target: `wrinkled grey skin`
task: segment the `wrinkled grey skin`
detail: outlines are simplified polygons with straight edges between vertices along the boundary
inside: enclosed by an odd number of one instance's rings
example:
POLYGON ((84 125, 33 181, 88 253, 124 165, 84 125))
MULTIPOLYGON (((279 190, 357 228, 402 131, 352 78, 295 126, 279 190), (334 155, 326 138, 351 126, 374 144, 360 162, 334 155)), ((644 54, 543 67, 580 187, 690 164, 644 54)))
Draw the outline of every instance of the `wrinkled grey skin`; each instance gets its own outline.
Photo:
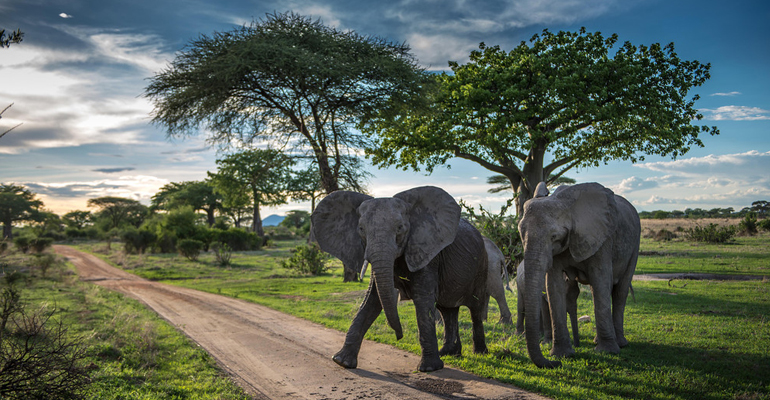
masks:
MULTIPOLYGON (((564 275, 567 291, 566 296, 566 306, 571 325, 573 336, 573 346, 579 347, 579 334, 577 316, 577 308, 576 304, 580 291, 576 275, 570 277, 566 272, 564 275)), ((526 272, 524 261, 522 261, 517 268, 516 282, 517 288, 517 315, 516 334, 524 334, 525 304, 526 292, 525 288, 526 272)), ((541 296, 541 323, 538 327, 540 335, 544 337, 543 343, 551 343, 553 339, 551 315, 547 296, 544 292, 541 296)))
MULTIPOLYGON (((570 343, 566 325, 565 285, 564 273, 573 274, 591 285, 594 303, 595 320, 597 332, 595 350, 617 354, 628 342, 624 334, 623 318, 627 296, 637 261, 641 228, 637 212, 628 201, 596 182, 559 187, 552 195, 533 198, 525 204, 519 228, 523 243, 527 273, 525 284, 526 326, 539 326, 542 287, 546 286, 553 324, 553 344, 551 355, 558 357, 575 355, 570 343)), ((540 348, 538 332, 532 328, 525 331, 529 356, 538 367, 554 368, 561 362, 545 359, 540 348)))
POLYGON ((385 312, 386 319, 399 340, 403 335, 397 308, 398 294, 402 300, 412 299, 415 306, 422 355, 418 370, 426 372, 444 368, 440 355, 461 355, 458 315, 460 305, 469 307, 472 319, 474 352, 487 353, 483 324, 483 317, 487 296, 487 260, 482 238, 478 231, 466 221, 460 219, 460 207, 448 193, 437 187, 425 186, 401 192, 390 198, 377 198, 349 191, 337 191, 323 199, 311 216, 314 235, 321 249, 342 260, 345 265, 363 265, 362 276, 370 262, 372 269, 372 275, 366 296, 349 329, 342 349, 332 357, 334 361, 345 368, 357 368, 357 358, 364 335, 381 311, 385 312), (434 314, 435 310, 440 311, 445 327, 444 346, 438 350, 434 314))
MULTIPOLYGON (((486 237, 482 236, 487 254, 488 264, 487 289, 490 296, 497 301, 501 314, 499 322, 503 324, 512 324, 512 316, 505 297, 505 285, 504 281, 507 282, 507 271, 505 265, 505 258, 503 254, 493 241, 486 237)), ((485 321, 487 318, 487 312, 485 311, 485 321)), ((488 307, 489 299, 487 299, 487 311, 488 307)))

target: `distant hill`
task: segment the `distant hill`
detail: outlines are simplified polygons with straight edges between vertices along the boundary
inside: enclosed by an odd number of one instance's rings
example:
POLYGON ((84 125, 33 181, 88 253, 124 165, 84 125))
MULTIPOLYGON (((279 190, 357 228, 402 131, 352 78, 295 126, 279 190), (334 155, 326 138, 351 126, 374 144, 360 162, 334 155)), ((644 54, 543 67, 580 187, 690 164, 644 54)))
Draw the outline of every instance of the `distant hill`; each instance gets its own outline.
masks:
POLYGON ((286 217, 273 214, 263 219, 262 222, 263 226, 277 226, 286 217))

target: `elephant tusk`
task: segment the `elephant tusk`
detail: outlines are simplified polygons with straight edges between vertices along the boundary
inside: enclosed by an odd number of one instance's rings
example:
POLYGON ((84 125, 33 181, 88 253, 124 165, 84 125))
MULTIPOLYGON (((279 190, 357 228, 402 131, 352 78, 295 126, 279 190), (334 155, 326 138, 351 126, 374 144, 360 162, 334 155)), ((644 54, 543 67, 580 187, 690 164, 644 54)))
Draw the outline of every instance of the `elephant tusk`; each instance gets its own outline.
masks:
POLYGON ((365 276, 365 274, 369 264, 369 261, 365 259, 361 268, 360 279, 363 280, 365 276))

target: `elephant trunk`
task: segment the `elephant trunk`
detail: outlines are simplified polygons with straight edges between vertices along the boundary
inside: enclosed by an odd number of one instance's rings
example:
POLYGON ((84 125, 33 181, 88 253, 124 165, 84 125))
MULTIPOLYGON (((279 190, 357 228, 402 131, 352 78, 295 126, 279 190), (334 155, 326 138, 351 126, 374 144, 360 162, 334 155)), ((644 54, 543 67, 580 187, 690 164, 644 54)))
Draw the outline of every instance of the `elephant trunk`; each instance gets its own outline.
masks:
POLYGON ((402 328, 397 309, 397 300, 395 296, 393 265, 392 260, 390 263, 379 261, 377 262, 372 262, 372 277, 376 285, 379 298, 389 326, 395 331, 397 340, 400 340, 403 336, 402 328))
MULTIPOLYGON (((537 367, 542 368, 553 368, 561 365, 560 361, 552 361, 545 358, 542 353, 540 346, 540 332, 539 332, 541 309, 541 302, 542 292, 545 286, 545 273, 549 265, 545 260, 550 256, 550 252, 546 253, 535 254, 531 251, 525 250, 525 259, 524 263, 526 267, 525 286, 525 335, 527 344, 527 348, 530 358, 537 367)), ((551 329, 551 327, 543 327, 546 329, 551 329)))

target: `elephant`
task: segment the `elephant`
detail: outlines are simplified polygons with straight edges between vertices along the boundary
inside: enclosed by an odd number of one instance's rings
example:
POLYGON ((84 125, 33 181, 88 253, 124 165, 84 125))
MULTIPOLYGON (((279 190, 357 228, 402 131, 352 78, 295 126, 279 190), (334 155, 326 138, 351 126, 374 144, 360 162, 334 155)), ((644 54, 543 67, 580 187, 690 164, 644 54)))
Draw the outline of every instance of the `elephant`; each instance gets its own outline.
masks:
MULTIPOLYGON (((482 236, 487 254, 488 264, 487 289, 490 296, 497 301, 501 316, 499 322, 503 324, 512 324, 512 316, 505 297, 505 286, 504 282, 508 281, 505 259, 504 255, 494 242, 485 236, 482 236)), ((487 298, 487 309, 488 311, 489 298, 487 298)), ((487 318, 487 313, 485 310, 485 321, 487 318)))
POLYGON ((422 355, 417 369, 426 373, 443 368, 442 355, 461 355, 458 315, 460 305, 470 308, 474 352, 487 353, 483 323, 487 294, 487 257, 481 234, 468 222, 460 218, 460 207, 451 195, 438 187, 424 186, 404 191, 389 198, 374 198, 368 195, 347 191, 336 191, 325 197, 311 215, 311 226, 318 244, 322 250, 342 260, 345 265, 362 265, 361 276, 365 275, 369 262, 372 267, 370 283, 364 299, 347 333, 342 349, 333 356, 333 361, 346 368, 356 368, 358 355, 365 333, 383 310, 387 323, 394 330, 397 339, 402 339, 403 333, 397 309, 397 298, 413 300, 422 355), (436 310, 441 314, 445 328, 443 348, 438 349, 434 314, 436 310))
MULTIPOLYGON (((542 288, 546 287, 553 326, 553 344, 551 355, 561 357, 574 355, 574 350, 570 344, 566 326, 565 287, 564 273, 573 274, 579 279, 591 285, 597 333, 595 350, 617 354, 629 341, 625 338, 623 320, 627 296, 638 258, 641 228, 638 213, 629 202, 598 183, 587 183, 560 187, 550 196, 542 196, 542 181, 536 190, 536 197, 526 202, 519 226, 527 272, 525 282, 526 326, 539 326, 542 288)), ((562 365, 558 360, 549 360, 542 355, 537 330, 527 329, 525 333, 529 357, 538 367, 553 368, 562 365)))
MULTIPOLYGON (((567 289, 566 296, 566 308, 571 324, 573 336, 573 343, 575 347, 579 347, 579 333, 577 315, 577 301, 580 291, 576 275, 571 276, 565 272, 564 277, 567 289)), ((516 280, 517 290, 517 315, 516 334, 524 334, 524 322, 526 311, 525 306, 526 290, 524 290, 526 278, 526 268, 523 260, 517 268, 516 280)), ((543 343, 551 343, 553 338, 552 331, 552 323, 550 313, 550 307, 548 301, 547 296, 544 292, 541 296, 541 322, 538 327, 540 335, 544 337, 543 343)))

